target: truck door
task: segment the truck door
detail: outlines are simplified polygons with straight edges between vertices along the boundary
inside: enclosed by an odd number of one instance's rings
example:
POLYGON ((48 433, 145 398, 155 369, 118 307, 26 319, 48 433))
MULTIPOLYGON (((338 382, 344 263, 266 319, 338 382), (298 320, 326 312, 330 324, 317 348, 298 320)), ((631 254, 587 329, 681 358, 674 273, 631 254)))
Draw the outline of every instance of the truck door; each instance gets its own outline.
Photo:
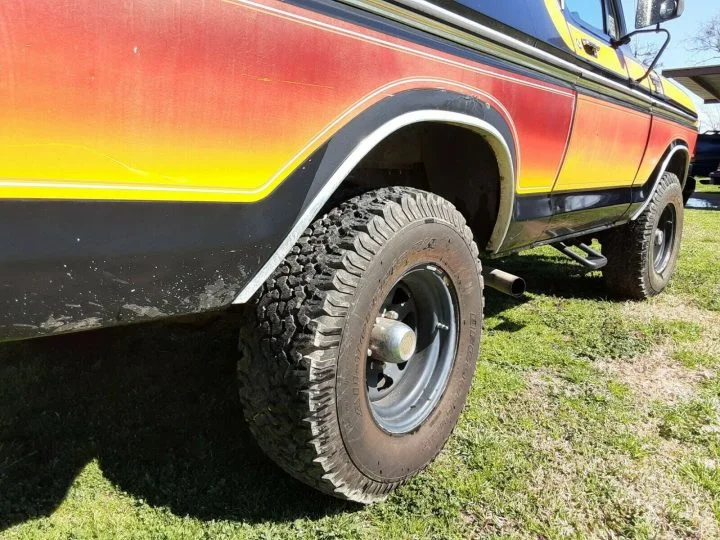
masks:
MULTIPOLYGON (((649 106, 647 112, 638 104, 598 82, 582 79, 577 88, 578 93, 573 126, 564 162, 554 185, 552 198, 554 213, 551 228, 555 234, 569 234, 576 227, 584 229, 612 221, 624 213, 630 203, 630 191, 646 148, 651 122, 649 106)), ((564 0, 563 9, 572 38, 578 63, 606 79, 627 84, 629 75, 626 60, 622 51, 611 46, 611 40, 625 33, 620 0, 564 0)))

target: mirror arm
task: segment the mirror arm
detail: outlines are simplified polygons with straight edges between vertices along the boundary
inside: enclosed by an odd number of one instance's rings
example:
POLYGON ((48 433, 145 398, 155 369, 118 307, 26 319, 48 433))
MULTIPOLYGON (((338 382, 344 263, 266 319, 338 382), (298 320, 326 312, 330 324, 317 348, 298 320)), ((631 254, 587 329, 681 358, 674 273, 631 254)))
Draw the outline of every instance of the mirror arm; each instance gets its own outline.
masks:
POLYGON ((633 31, 618 39, 611 40, 611 46, 616 49, 630 43, 632 38, 637 35, 647 33, 664 33, 666 37, 665 41, 651 64, 646 72, 641 78, 634 81, 636 83, 640 83, 648 77, 654 69, 665 51, 671 40, 671 35, 668 30, 660 27, 659 23, 655 29, 642 29, 633 31))
POLYGON ((645 28, 633 31, 617 39, 612 39, 610 43, 612 47, 616 49, 622 46, 629 44, 634 36, 646 33, 657 33, 663 31, 663 30, 658 23, 656 28, 651 29, 645 28))
POLYGON ((658 24, 658 28, 655 30, 659 33, 664 33, 666 36, 665 41, 651 64, 648 68, 645 74, 639 79, 634 82, 638 83, 638 84, 645 80, 652 72, 655 68, 660 59, 668 46, 671 40, 671 33, 666 29, 660 28, 658 24))

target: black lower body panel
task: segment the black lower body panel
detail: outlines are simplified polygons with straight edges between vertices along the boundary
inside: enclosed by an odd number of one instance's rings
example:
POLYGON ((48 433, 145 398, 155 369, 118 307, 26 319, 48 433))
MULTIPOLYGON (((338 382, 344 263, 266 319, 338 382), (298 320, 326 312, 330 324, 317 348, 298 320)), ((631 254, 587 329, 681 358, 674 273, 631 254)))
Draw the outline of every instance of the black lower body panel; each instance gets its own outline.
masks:
POLYGON ((500 115, 486 104, 453 92, 438 90, 413 90, 392 95, 355 117, 302 164, 267 197, 255 203, 212 203, 48 200, 1 200, 0 210, 0 340, 17 339, 212 310, 228 306, 272 256, 350 152, 373 131, 392 118, 416 110, 436 109, 474 115, 493 125, 507 139, 514 160, 515 151, 509 128, 500 115))
POLYGON ((635 212, 640 209, 649 196, 653 184, 649 182, 642 186, 613 188, 580 192, 570 192, 541 195, 519 196, 515 202, 513 220, 510 226, 502 252, 515 251, 526 246, 545 244, 580 236, 587 231, 595 231, 628 221, 635 212))
POLYGON ((0 269, 2 276, 0 287, 0 335, 5 340, 132 322, 137 320, 212 310, 229 304, 281 241, 281 234, 292 225, 294 213, 277 213, 271 221, 258 212, 265 205, 247 205, 204 203, 20 201, 3 201, 0 205, 0 269))

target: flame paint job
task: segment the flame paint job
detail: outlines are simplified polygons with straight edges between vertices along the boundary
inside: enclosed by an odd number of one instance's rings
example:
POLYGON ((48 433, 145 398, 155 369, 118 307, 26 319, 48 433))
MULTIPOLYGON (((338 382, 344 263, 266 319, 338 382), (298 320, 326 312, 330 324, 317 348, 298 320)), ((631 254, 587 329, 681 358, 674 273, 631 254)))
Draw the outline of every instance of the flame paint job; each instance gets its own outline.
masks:
MULTIPOLYGON (((143 319, 216 309, 229 304, 270 258, 332 173, 377 125, 405 112, 433 108, 472 114, 498 126, 514 158, 516 205, 504 252, 609 223, 628 209, 636 186, 646 186, 667 148, 677 139, 694 146, 695 131, 642 110, 575 86, 579 79, 534 71, 525 64, 477 50, 332 1, 297 0, 305 7, 275 0, 4 0, 0 5, 0 261, 5 286, 0 292, 0 340, 83 329, 89 324, 106 326, 143 319)), ((558 32, 544 44, 574 56, 572 36, 556 0, 545 0, 544 31, 553 24, 558 32)))
POLYGON ((687 145, 691 153, 694 153, 695 146, 697 138, 697 132, 692 129, 681 126, 667 120, 653 116, 652 126, 645 153, 639 168, 634 184, 636 186, 646 183, 648 179, 664 157, 667 149, 676 141, 682 142, 687 145))
POLYGON ((514 127, 520 153, 518 192, 549 190, 558 169, 570 123, 574 98, 569 90, 482 65, 457 61, 448 55, 276 2, 261 5, 243 1, 159 2, 8 0, 0 5, 0 16, 10 35, 0 50, 0 58, 7 67, 0 75, 0 113, 0 197, 222 201, 256 201, 268 195, 299 164, 351 118, 386 95, 409 88, 463 88, 467 94, 488 97, 514 127))
POLYGON ((581 94, 578 98, 573 132, 567 154, 561 172, 555 185, 555 189, 561 191, 606 188, 631 185, 636 177, 638 166, 644 154, 651 123, 651 119, 649 115, 624 107, 581 94))
MULTIPOLYGON (((0 113, 0 197, 212 201, 257 201, 271 193, 286 176, 351 118, 386 95, 409 88, 463 88, 470 95, 488 97, 516 128, 515 142, 519 150, 517 193, 536 193, 550 189, 559 168, 574 106, 572 94, 566 89, 476 63, 462 62, 452 56, 275 1, 262 5, 242 0, 156 2, 149 0, 92 2, 7 0, 0 7, 0 19, 6 29, 0 57, 7 68, 0 72, 0 113), (354 69, 346 68, 351 57, 354 69)), ((574 148, 587 134, 597 145, 600 135, 618 147, 640 141, 637 116, 603 104, 613 118, 623 114, 633 128, 621 133, 616 122, 593 134, 597 114, 583 118, 589 102, 581 99, 567 162, 556 187, 604 187, 608 178, 578 180, 573 159, 593 150, 574 148)), ((572 44, 571 31, 582 31, 566 23, 553 0, 547 10, 562 39, 572 44)), ((610 184, 618 185, 635 180, 622 166, 610 184)), ((634 147, 630 155, 604 151, 631 161, 638 157, 634 147)))

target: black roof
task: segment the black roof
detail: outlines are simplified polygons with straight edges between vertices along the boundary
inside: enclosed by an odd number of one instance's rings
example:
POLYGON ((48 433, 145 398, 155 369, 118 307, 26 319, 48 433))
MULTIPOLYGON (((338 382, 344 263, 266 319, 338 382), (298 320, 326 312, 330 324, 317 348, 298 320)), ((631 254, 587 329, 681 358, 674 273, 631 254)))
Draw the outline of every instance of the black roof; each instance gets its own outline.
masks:
POLYGON ((708 66, 663 70, 663 76, 674 79, 681 84, 704 100, 706 104, 720 103, 720 65, 708 66))

